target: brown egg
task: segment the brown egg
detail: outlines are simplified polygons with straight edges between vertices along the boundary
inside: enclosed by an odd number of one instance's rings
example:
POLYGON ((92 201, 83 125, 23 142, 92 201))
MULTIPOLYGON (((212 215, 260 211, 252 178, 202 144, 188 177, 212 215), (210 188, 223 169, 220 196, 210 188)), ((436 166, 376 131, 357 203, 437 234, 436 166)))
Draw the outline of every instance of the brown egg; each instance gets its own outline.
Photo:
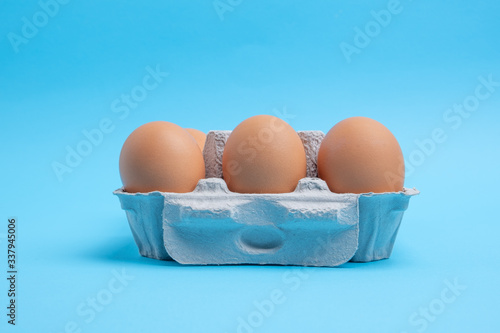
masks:
POLYGON ((373 192, 377 193, 402 191, 404 182, 404 161, 401 149, 394 135, 383 125, 377 121, 364 117, 352 117, 339 122, 328 132, 321 145, 318 154, 318 171, 319 177, 325 180, 332 192, 341 193, 364 193, 373 192))
POLYGON ((186 130, 172 123, 163 121, 154 121, 141 126, 131 133, 122 147, 119 164, 120 174, 126 192, 147 192, 156 191, 181 193, 193 191, 200 179, 204 178, 205 170, 203 156, 195 140, 186 130))
POLYGON ((206 134, 196 129, 188 128, 184 129, 190 134, 193 136, 201 150, 203 152, 204 147, 206 139, 206 134))
POLYGON ((303 145, 298 135, 292 127, 284 121, 276 117, 267 115, 259 115, 247 119, 240 123, 231 133, 226 143, 223 154, 222 162, 223 176, 230 191, 244 193, 282 193, 294 191, 300 179, 306 177, 306 157, 303 145))

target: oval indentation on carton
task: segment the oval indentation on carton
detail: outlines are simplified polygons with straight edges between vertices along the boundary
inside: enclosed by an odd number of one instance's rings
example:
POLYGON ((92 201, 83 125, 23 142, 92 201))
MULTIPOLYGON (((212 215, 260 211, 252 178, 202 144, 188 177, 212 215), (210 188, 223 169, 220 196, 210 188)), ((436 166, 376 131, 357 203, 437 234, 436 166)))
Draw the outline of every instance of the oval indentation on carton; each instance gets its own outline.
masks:
POLYGON ((245 228, 240 234, 238 245, 244 251, 250 254, 266 254, 275 252, 281 248, 283 244, 284 238, 282 231, 273 226, 251 226, 245 228))

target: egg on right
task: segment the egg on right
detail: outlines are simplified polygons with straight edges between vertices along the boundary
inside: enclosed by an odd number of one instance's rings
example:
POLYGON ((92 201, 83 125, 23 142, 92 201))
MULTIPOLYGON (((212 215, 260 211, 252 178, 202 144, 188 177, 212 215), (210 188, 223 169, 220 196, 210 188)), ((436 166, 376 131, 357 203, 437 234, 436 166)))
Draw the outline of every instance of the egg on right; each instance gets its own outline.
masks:
POLYGON ((351 117, 341 121, 331 128, 323 140, 318 152, 318 176, 325 181, 332 192, 339 193, 367 193, 371 192, 378 193, 403 191, 405 172, 403 155, 398 141, 388 128, 376 120, 365 117, 351 117))

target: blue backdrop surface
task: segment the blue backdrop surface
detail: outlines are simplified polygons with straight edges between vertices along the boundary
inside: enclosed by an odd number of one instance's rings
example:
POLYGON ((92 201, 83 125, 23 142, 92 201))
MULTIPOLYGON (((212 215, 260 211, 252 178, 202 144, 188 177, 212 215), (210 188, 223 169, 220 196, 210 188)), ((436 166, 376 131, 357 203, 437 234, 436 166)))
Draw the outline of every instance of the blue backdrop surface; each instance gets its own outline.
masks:
POLYGON ((498 332, 499 262, 497 199, 500 133, 500 1, 432 1, 428 0, 326 1, 213 0, 195 1, 26 1, 2 0, 0 4, 0 131, 1 141, 0 306, 1 332, 445 332, 498 332), (297 130, 329 130, 336 122, 351 116, 368 116, 385 124, 399 140, 408 166, 405 186, 420 189, 421 195, 410 200, 391 259, 365 264, 346 264, 339 268, 313 268, 262 266, 187 267, 140 257, 118 200, 110 193, 121 186, 117 161, 123 141, 137 127, 149 121, 164 120, 201 130, 232 129, 245 118, 258 114, 275 114, 286 120, 297 130), (14 216, 17 221, 16 326, 8 325, 7 220, 14 216))

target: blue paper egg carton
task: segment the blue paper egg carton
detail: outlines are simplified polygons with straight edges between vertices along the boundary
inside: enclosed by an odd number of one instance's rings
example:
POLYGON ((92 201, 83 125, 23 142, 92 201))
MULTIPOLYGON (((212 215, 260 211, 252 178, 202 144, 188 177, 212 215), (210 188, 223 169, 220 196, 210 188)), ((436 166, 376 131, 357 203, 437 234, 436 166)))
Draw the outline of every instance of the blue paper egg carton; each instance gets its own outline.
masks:
POLYGON ((316 165, 317 151, 325 134, 318 131, 303 131, 298 133, 302 140, 306 152, 308 177, 301 180, 294 192, 277 194, 242 194, 229 191, 222 177, 222 152, 230 131, 210 131, 207 136, 204 152, 207 178, 200 180, 195 190, 189 193, 169 193, 161 192, 139 193, 128 193, 120 189, 113 192, 120 200, 141 255, 155 259, 174 260, 182 264, 214 265, 229 264, 267 264, 313 266, 337 266, 349 261, 366 262, 389 258, 404 212, 407 208, 411 196, 418 194, 418 190, 405 188, 402 192, 357 194, 333 194, 324 181, 315 177, 317 173, 316 165))

